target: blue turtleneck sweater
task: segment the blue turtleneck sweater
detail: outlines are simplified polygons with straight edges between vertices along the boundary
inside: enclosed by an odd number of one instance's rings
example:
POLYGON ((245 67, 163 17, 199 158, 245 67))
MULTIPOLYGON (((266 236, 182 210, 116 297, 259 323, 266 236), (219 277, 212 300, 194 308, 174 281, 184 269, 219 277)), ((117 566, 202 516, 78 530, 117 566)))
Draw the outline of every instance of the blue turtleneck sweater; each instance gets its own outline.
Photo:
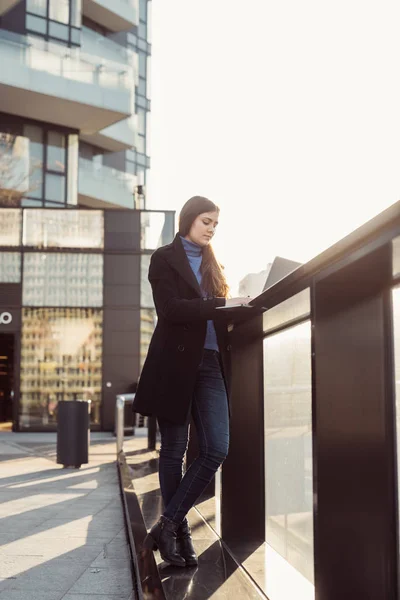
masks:
MULTIPOLYGON (((202 247, 181 236, 181 240, 190 264, 198 282, 204 297, 208 296, 201 287, 202 276, 200 270, 202 259, 202 247)), ((207 320, 207 329, 204 347, 205 349, 219 350, 215 328, 212 320, 207 320)))

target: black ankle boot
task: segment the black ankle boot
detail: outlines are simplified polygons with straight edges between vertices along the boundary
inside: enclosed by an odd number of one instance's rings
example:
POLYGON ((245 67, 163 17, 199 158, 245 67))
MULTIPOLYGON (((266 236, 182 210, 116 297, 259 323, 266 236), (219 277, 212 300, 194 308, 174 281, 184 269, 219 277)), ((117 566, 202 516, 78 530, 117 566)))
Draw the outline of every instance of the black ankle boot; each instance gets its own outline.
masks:
POLYGON ((177 551, 184 559, 187 567, 197 566, 198 562, 197 556, 195 551, 193 545, 189 524, 186 518, 180 525, 177 531, 177 551))
POLYGON ((177 552, 176 543, 177 529, 180 526, 162 515, 158 522, 153 526, 143 542, 143 548, 148 548, 152 550, 156 550, 159 549, 162 559, 169 564, 180 567, 186 566, 185 560, 177 552))

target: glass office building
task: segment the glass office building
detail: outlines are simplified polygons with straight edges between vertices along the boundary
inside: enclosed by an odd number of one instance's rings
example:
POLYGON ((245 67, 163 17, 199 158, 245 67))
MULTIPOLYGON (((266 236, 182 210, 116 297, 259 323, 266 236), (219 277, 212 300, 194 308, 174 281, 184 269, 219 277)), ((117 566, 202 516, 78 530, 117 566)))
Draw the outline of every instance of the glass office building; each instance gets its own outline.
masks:
POLYGON ((0 421, 12 421, 14 430, 55 429, 58 400, 80 398, 91 399, 91 428, 113 429, 115 394, 129 391, 138 378, 155 323, 154 310, 147 275, 150 254, 157 246, 171 242, 174 232, 174 213, 146 211, 145 188, 150 159, 147 152, 147 130, 150 107, 148 76, 151 47, 149 40, 149 0, 62 0, 9 0, 0 3, 0 48, 3 66, 0 78, 0 421))
POLYGON ((91 428, 110 430, 114 425, 115 395, 131 391, 139 376, 156 321, 150 286, 147 277, 150 254, 158 247, 171 241, 174 234, 174 213, 140 210, 107 210, 31 208, 2 208, 0 212, 0 343, 1 421, 12 421, 15 430, 50 430, 56 428, 57 406, 58 400, 91 399, 91 428))

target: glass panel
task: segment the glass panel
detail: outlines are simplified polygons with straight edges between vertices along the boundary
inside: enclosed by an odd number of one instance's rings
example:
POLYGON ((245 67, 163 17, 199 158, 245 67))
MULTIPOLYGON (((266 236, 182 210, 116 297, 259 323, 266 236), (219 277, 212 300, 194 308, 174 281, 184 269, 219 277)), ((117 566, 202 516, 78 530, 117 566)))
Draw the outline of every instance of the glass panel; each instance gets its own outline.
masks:
POLYGON ((56 21, 67 24, 69 23, 69 6, 70 0, 50 0, 49 18, 56 21))
POLYGON ((392 242, 393 248, 393 276, 399 275, 400 271, 400 237, 396 237, 392 242))
POLYGON ((71 5, 71 26, 76 27, 80 28, 81 26, 82 3, 82 0, 72 0, 71 5))
POLYGON ((146 114, 145 110, 141 109, 138 109, 137 113, 138 117, 138 132, 143 135, 147 134, 146 133, 146 114))
POLYGON ((150 255, 142 255, 141 258, 141 308, 155 308, 150 284, 148 280, 148 273, 150 262, 150 255))
POLYGON ((310 314, 310 290, 308 288, 288 299, 269 310, 264 313, 263 318, 263 328, 265 332, 276 327, 283 325, 293 320, 310 314))
POLYGON ((6 133, 0 134, 0 199, 1 205, 8 207, 19 206, 22 195, 28 190, 29 184, 29 158, 28 141, 25 137, 6 133))
POLYGON ((140 370, 143 367, 147 354, 152 335, 156 326, 157 318, 155 309, 142 309, 140 312, 140 370))
POLYGON ((47 30, 47 20, 42 18, 26 14, 26 28, 33 31, 43 34, 46 34, 47 30))
POLYGON ((26 7, 27 12, 30 12, 40 16, 46 17, 47 15, 47 0, 27 0, 26 7))
POLYGON ((24 125, 24 134, 29 140, 29 188, 26 195, 35 198, 43 198, 43 155, 44 151, 43 142, 43 132, 40 127, 29 125, 24 125))
POLYGON ((145 145, 145 137, 137 134, 136 137, 136 146, 138 153, 140 153, 145 154, 146 150, 145 145))
POLYGON ((57 419, 57 404, 59 400, 67 400, 80 399, 91 400, 91 423, 100 424, 100 414, 102 367, 102 310, 68 308, 54 309, 22 309, 21 367, 20 423, 22 427, 49 426, 56 427, 57 419))
POLYGON ((49 36, 67 41, 68 41, 69 37, 69 29, 68 25, 65 25, 58 23, 49 22, 49 36))
POLYGON ((47 141, 47 170, 57 171, 61 173, 65 173, 66 163, 66 139, 65 135, 55 131, 49 131, 47 141))
POLYGON ((147 0, 139 0, 139 17, 141 21, 147 21, 147 0))
POLYGON ((143 78, 147 77, 146 76, 147 56, 144 52, 140 51, 139 54, 139 76, 143 78))
POLYGON ((147 160, 145 154, 138 153, 137 156, 137 162, 140 166, 145 167, 147 163, 147 160))
POLYGON ((136 159, 136 151, 133 147, 132 149, 127 149, 126 152, 126 160, 133 161, 137 160, 136 159))
POLYGON ((141 211, 141 249, 154 250, 172 242, 174 235, 174 213, 156 212, 149 212, 141 211))
POLYGON ((24 223, 23 244, 27 246, 40 247, 90 248, 96 248, 100 249, 104 247, 104 220, 102 211, 88 210, 47 210, 24 210, 24 223))
POLYGON ((80 45, 81 43, 81 34, 80 30, 74 29, 72 27, 71 32, 71 42, 75 44, 80 45))
POLYGON ((0 283, 19 283, 21 280, 21 254, 16 252, 0 252, 0 283))
POLYGON ((139 38, 143 38, 141 39, 146 40, 147 34, 147 24, 140 21, 138 29, 139 37, 139 38))
POLYGON ((36 200, 23 198, 21 202, 21 207, 41 207, 44 205, 42 200, 36 200))
MULTIPOLYGON (((281 585, 287 590, 289 585, 292 593, 284 597, 294 597, 297 587, 306 587, 310 592, 301 597, 306 600, 314 598, 313 508, 312 445, 311 337, 311 324, 309 321, 264 339, 264 402, 265 426, 266 510, 266 543, 277 553, 284 558, 287 569, 283 568, 281 585), (304 578, 309 582, 308 588, 304 578)), ((268 567, 268 561, 266 567, 267 595, 274 600, 276 596, 270 595, 274 574, 268 567)))
POLYGON ((0 246, 19 246, 21 238, 21 209, 12 209, 2 208, 0 211, 0 246))
POLYGON ((24 259, 23 302, 24 306, 67 306, 98 307, 103 305, 103 255, 77 254, 62 254, 26 253, 24 259))
POLYGON ((138 46, 139 50, 143 50, 143 51, 147 52, 148 46, 147 41, 144 39, 139 39, 138 42, 138 46))
POLYGON ((65 176, 48 173, 47 172, 46 176, 45 199, 48 200, 63 203, 65 202, 65 176))
MULTIPOLYGON (((145 97, 146 95, 147 87, 146 83, 146 79, 142 78, 139 78, 138 89, 138 94, 141 96, 145 97)), ((139 102, 139 99, 138 100, 139 102)))
POLYGON ((72 134, 68 136, 68 159, 67 182, 67 203, 77 205, 78 203, 78 168, 79 146, 79 139, 77 134, 72 134))

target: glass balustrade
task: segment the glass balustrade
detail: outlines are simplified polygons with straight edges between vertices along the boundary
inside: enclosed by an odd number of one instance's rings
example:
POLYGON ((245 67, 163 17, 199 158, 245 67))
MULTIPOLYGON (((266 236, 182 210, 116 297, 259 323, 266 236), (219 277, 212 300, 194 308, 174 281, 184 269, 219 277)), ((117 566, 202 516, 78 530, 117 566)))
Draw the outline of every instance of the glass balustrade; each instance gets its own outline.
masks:
POLYGON ((65 78, 111 88, 130 89, 133 75, 132 67, 125 65, 122 69, 120 64, 114 63, 82 52, 79 48, 75 49, 69 48, 32 36, 26 36, 0 29, 0 50, 3 60, 15 62, 20 66, 29 68, 65 78))

